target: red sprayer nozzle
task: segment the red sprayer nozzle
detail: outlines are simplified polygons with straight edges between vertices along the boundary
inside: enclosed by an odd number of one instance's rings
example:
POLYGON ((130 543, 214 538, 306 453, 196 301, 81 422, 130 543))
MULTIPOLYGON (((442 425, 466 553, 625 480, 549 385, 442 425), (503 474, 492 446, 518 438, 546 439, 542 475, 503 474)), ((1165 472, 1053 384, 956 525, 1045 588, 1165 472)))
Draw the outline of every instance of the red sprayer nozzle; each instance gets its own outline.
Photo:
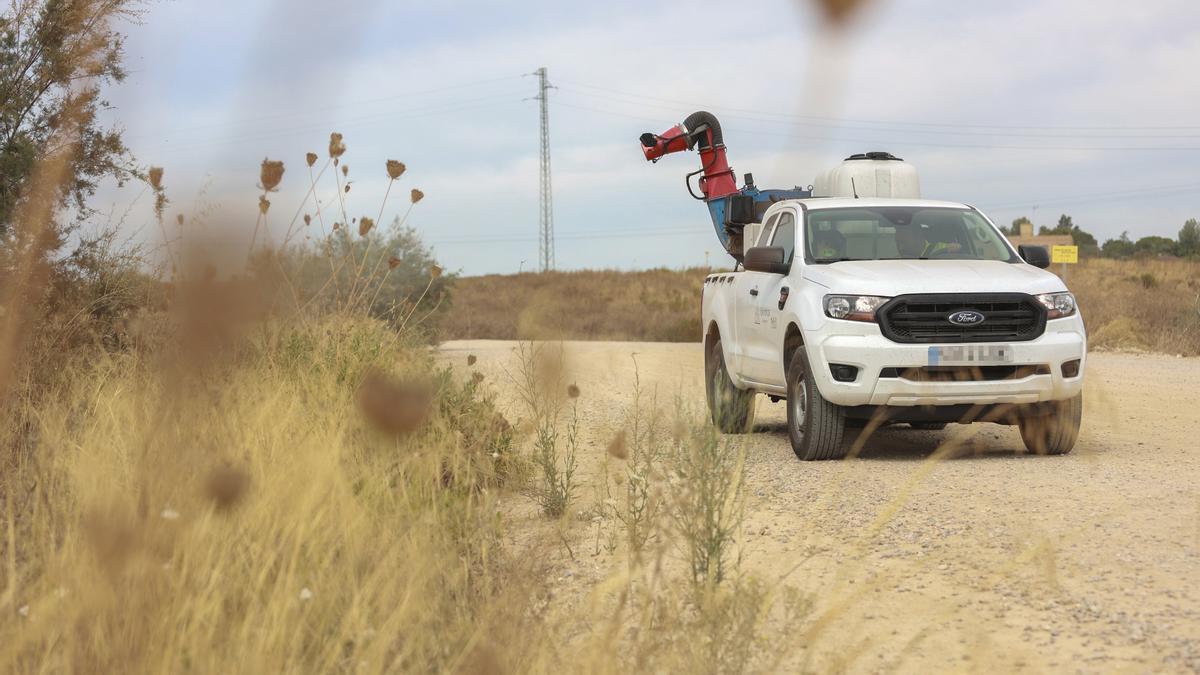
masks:
POLYGON ((697 111, 679 124, 658 135, 651 133, 642 134, 640 140, 645 158, 650 161, 655 161, 667 154, 694 148, 699 152, 702 169, 694 173, 702 173, 699 183, 704 199, 712 200, 737 192, 734 174, 728 164, 719 124, 715 116, 705 111, 697 111))
POLYGON ((682 125, 676 125, 659 135, 648 133, 643 134, 640 139, 645 158, 650 161, 655 161, 664 155, 688 149, 688 140, 685 130, 682 125))

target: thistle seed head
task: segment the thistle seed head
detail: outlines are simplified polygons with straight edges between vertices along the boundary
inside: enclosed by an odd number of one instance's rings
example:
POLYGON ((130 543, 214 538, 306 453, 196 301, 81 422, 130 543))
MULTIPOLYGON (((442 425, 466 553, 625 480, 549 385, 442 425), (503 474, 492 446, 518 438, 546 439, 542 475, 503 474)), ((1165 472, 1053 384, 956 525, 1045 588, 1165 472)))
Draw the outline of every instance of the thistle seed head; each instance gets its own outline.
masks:
POLYGON ((271 192, 276 190, 281 180, 284 173, 284 165, 282 161, 272 161, 268 159, 264 159, 261 166, 260 175, 260 183, 259 187, 266 192, 271 192))
POLYGON ((346 151, 346 147, 341 133, 334 132, 330 134, 329 151, 330 158, 336 159, 340 158, 346 151))
POLYGON ((159 191, 163 190, 162 181, 164 170, 162 167, 151 166, 148 171, 148 180, 153 190, 159 191))

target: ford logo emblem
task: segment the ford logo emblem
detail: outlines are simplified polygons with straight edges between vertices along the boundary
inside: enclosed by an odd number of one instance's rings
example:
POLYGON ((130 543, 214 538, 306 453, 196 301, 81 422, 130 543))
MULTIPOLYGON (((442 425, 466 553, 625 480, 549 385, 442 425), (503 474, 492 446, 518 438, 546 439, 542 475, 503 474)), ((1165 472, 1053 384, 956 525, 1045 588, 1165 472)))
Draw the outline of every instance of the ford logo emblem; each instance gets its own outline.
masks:
POLYGON ((951 313, 947 318, 950 323, 959 326, 971 326, 980 324, 984 322, 986 318, 982 313, 972 310, 962 310, 951 313))

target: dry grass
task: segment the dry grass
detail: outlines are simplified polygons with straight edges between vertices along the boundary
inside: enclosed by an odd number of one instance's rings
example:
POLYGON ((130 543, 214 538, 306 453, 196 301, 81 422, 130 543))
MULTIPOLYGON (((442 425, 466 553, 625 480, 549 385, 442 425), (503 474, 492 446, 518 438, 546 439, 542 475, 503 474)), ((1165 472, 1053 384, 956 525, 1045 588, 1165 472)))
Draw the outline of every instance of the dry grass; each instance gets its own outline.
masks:
POLYGON ((700 304, 702 281, 709 271, 701 267, 678 271, 664 269, 630 272, 610 270, 492 275, 462 278, 455 284, 454 309, 442 322, 442 338, 682 341, 700 341, 700 304))
MULTIPOLYGON (((555 272, 548 274, 492 275, 459 279, 455 287, 455 310, 443 325, 443 339, 507 339, 552 338, 583 340, 700 341, 700 290, 707 270, 696 268, 681 271, 655 270, 636 272, 600 271, 555 272)), ((1190 356, 1200 355, 1200 261, 1173 258, 1128 260, 1088 259, 1068 270, 1068 286, 1076 294, 1088 328, 1092 348, 1144 350, 1190 356)))
POLYGON ((1143 350, 1189 356, 1200 356, 1200 261, 1174 258, 1120 260, 1100 259, 1087 260, 1067 271, 1068 286, 1076 295, 1088 328, 1090 347, 1104 349, 1143 350))

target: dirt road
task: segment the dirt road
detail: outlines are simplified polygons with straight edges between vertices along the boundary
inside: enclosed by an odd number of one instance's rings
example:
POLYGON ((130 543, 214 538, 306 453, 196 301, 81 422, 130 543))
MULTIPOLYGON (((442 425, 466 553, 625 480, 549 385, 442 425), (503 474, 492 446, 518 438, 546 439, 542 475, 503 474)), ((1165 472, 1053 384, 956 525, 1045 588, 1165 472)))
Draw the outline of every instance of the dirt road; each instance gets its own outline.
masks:
MULTIPOLYGON (((820 670, 931 672, 938 671, 1188 672, 1200 669, 1200 360, 1157 355, 1092 354, 1085 397, 1084 431, 1074 453, 1064 457, 1025 456, 1016 429, 992 425, 952 425, 944 432, 921 432, 898 426, 876 432, 857 459, 841 462, 800 463, 791 452, 784 427, 785 405, 760 399, 756 432, 737 439, 747 447, 748 494, 744 566, 767 579, 779 579, 817 596, 816 615, 837 607, 837 617, 812 644, 820 670), (935 448, 952 439, 964 443, 960 457, 930 461, 935 448)), ((588 451, 600 454, 630 401, 636 367, 643 388, 668 401, 677 396, 699 408, 703 403, 702 354, 699 344, 625 343, 567 343, 570 374, 584 391, 588 451)), ((443 344, 443 357, 455 363, 472 353, 504 396, 505 369, 514 369, 514 342, 472 341, 443 344)), ((579 585, 599 580, 605 572, 602 562, 563 560, 562 567, 579 585)))

